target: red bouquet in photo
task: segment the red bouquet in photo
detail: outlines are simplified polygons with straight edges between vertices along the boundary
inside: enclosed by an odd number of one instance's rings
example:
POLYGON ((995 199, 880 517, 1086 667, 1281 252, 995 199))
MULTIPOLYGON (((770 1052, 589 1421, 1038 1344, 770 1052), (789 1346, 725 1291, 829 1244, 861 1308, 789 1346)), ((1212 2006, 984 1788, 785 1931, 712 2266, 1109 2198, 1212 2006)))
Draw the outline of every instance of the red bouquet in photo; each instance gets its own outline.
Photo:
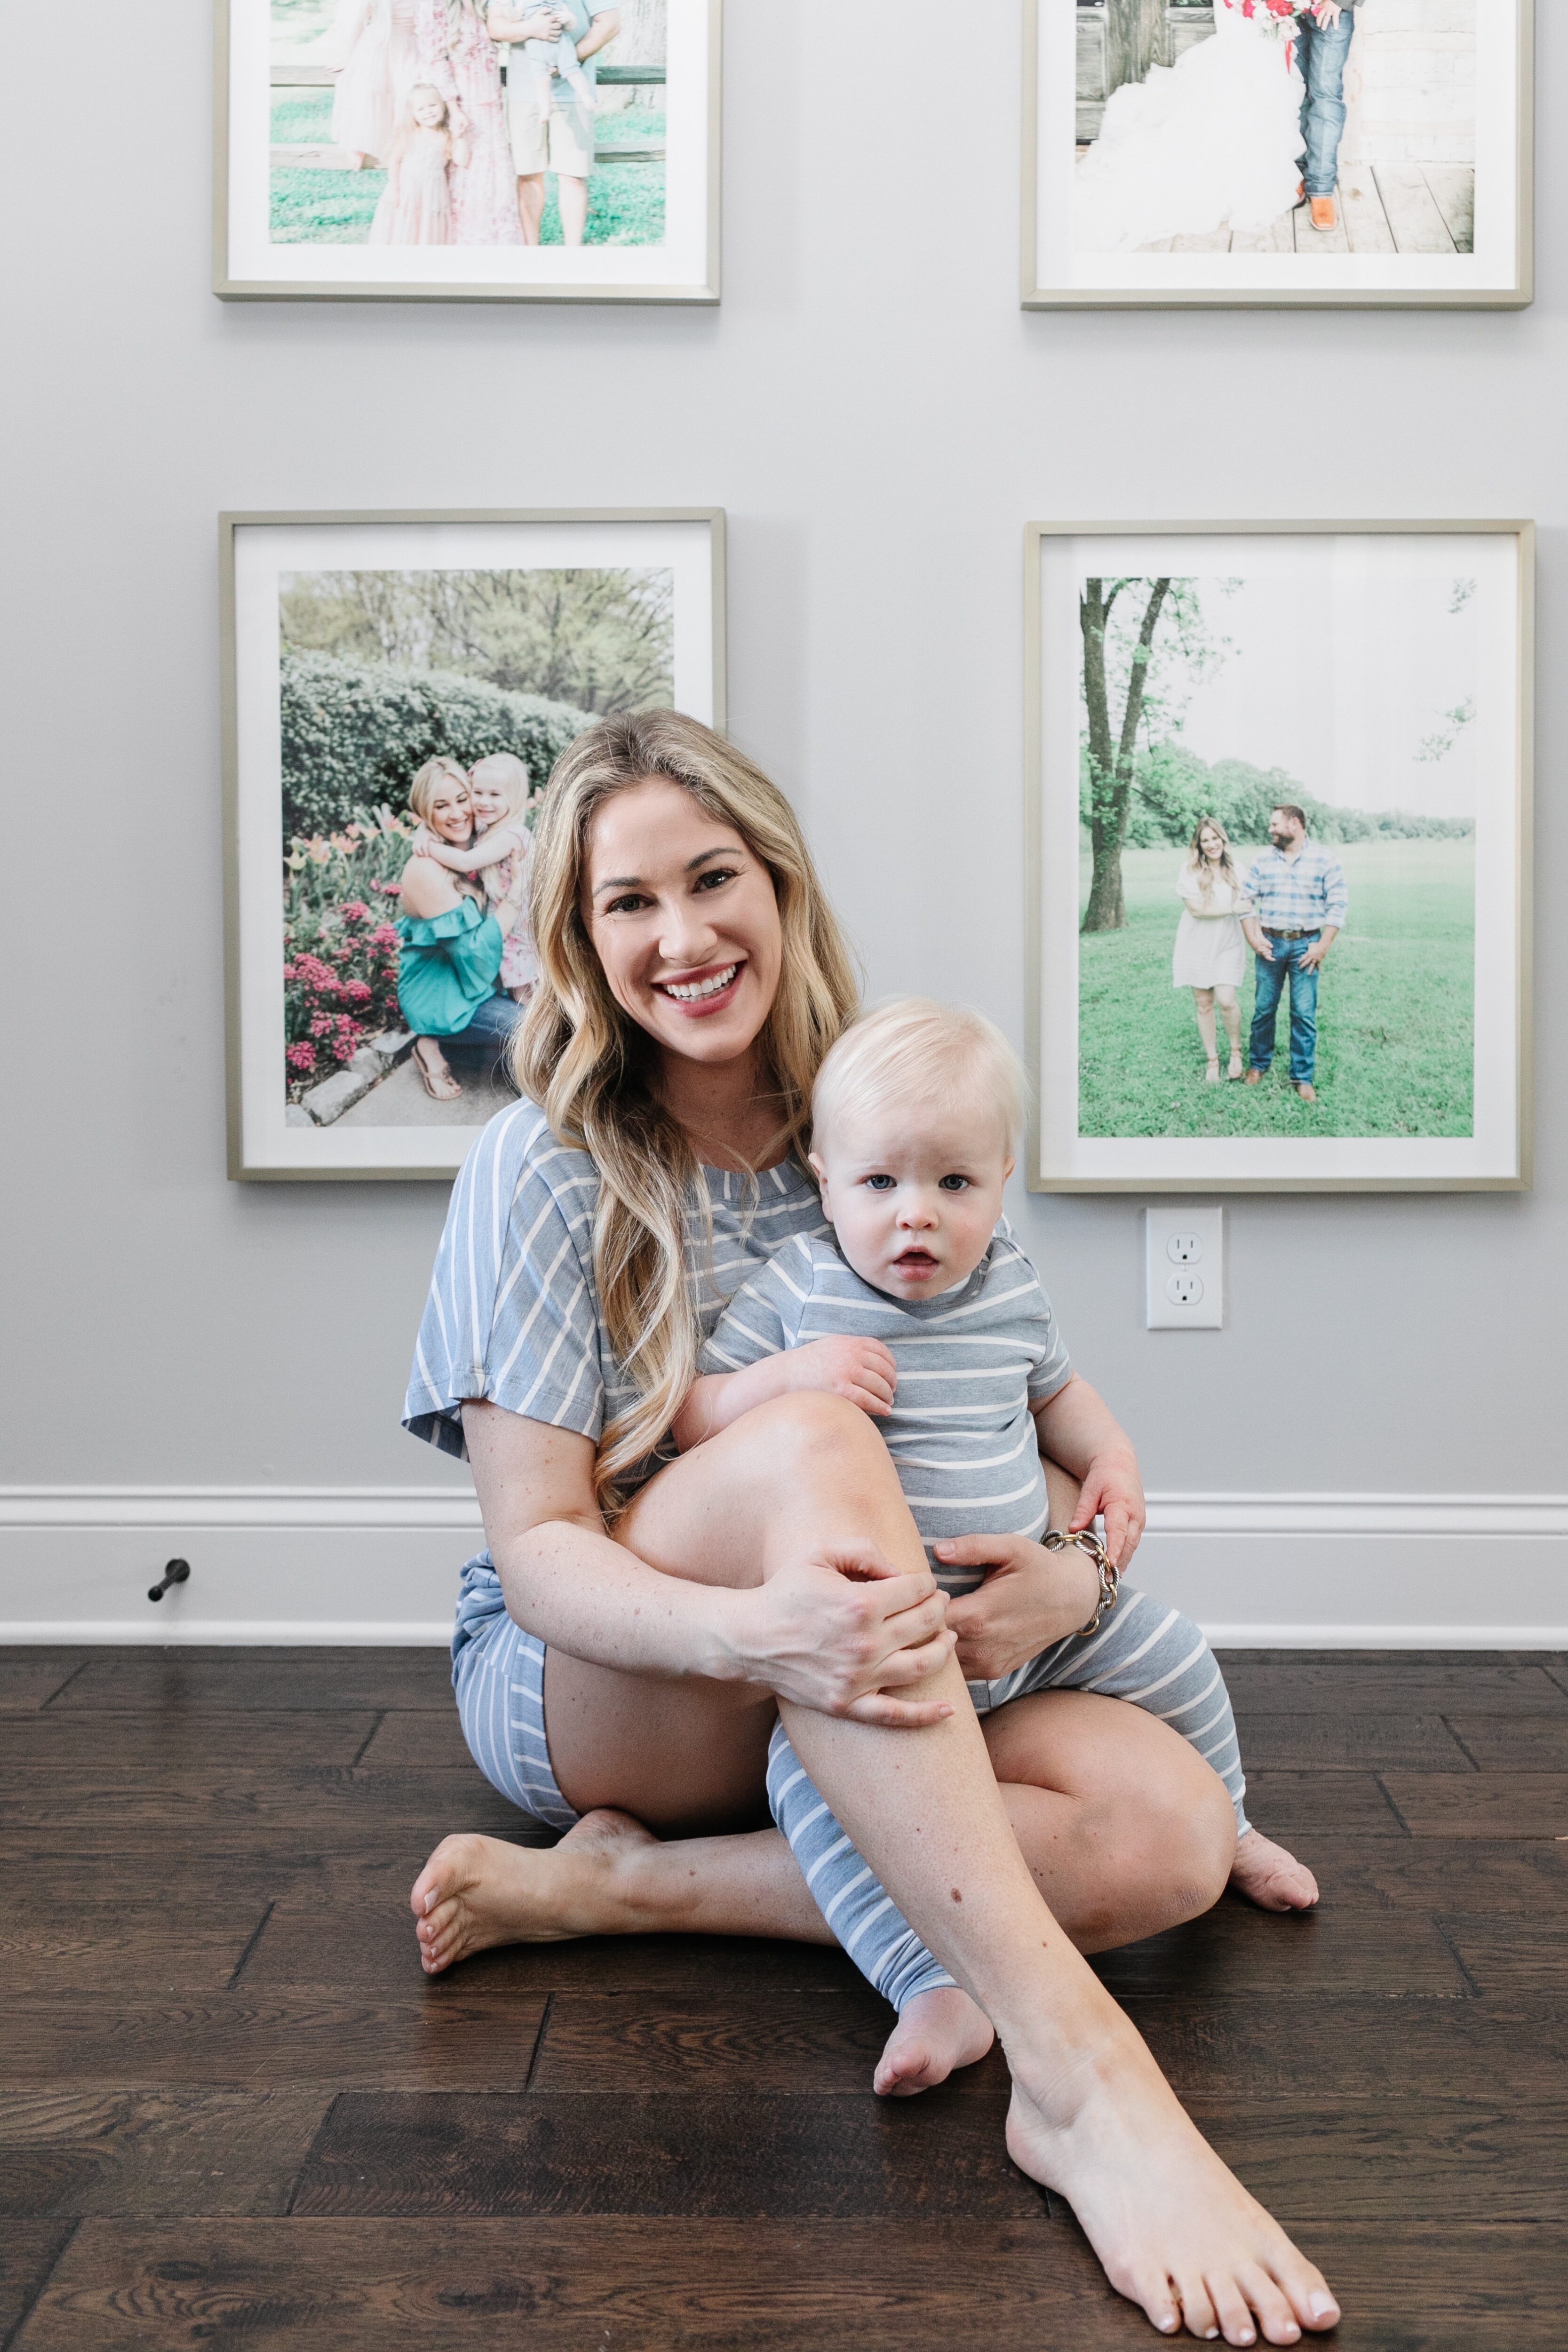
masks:
POLYGON ((1225 0, 1225 5, 1237 9, 1242 16, 1271 32, 1285 44, 1287 68, 1292 63, 1300 16, 1310 12, 1310 0, 1225 0))

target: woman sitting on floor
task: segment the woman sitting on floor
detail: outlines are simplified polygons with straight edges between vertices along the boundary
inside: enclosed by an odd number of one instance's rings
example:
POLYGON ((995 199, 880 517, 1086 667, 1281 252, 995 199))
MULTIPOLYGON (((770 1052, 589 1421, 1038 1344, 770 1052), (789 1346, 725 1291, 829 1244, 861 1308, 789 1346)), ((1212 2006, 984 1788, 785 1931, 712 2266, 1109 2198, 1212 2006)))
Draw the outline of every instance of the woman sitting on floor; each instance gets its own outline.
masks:
MULTIPOLYGON (((535 829, 533 919, 542 971, 515 1055, 526 1100, 489 1126, 456 1187, 406 1409, 414 1431, 470 1458, 491 1549, 465 1570, 454 1649, 458 1706, 475 1760, 541 1826, 568 1832, 549 1853, 468 1834, 444 1840, 412 1890, 423 1957, 433 1972, 489 1944, 653 1928, 832 1940, 784 1837, 758 1827, 773 1722, 921 1943, 955 1981, 897 2027, 878 2075, 881 2089, 921 2089, 1000 2036, 1014 2076, 1007 2145, 1017 2164, 1070 2201, 1113 2284, 1164 2330, 1286 2344, 1339 2316, 1322 2279, 1198 2137, 1135 2031, 1079 1956, 1152 1934, 1207 1907, 1224 1888, 1237 1849, 1231 1802, 1207 1763, 1154 1716, 1089 1693, 1041 1692, 979 1723, 963 1685, 1058 1643, 1093 1613, 1099 1575, 1083 1553, 1049 1554, 969 1601, 962 1664, 893 1464, 873 1420, 840 1397, 803 1391, 764 1403, 677 1461, 663 1444, 721 1302, 789 1236, 823 1230, 803 1134, 816 1068, 855 1009, 848 960, 788 803, 734 749, 691 720, 661 711, 599 721, 559 761, 535 829)), ((1107 1540, 1129 1553, 1142 1516, 1125 1504, 1107 1515, 1107 1540)), ((1110 1465, 1067 1462, 1091 1502, 1110 1465)))

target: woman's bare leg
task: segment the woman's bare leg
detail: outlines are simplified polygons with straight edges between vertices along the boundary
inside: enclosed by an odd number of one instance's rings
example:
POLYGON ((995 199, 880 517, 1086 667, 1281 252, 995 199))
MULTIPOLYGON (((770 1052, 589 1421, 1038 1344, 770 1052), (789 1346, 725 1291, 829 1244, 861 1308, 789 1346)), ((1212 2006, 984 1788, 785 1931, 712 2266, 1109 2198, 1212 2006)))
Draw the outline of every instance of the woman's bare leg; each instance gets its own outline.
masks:
POLYGON ((1229 1044, 1229 1076, 1234 1077, 1240 1075, 1241 1045, 1240 1040, 1240 1012, 1237 991, 1234 986, 1219 986, 1215 992, 1229 1044))
POLYGON ((1194 988, 1193 994, 1195 1018, 1206 1061, 1211 1065, 1216 1064, 1216 1034, 1214 990, 1194 988))
MULTIPOLYGON (((1016 2082, 1008 2144, 1016 2162, 1071 2201, 1113 2283, 1162 2327, 1250 2341, 1256 2323, 1268 2340, 1282 2344, 1338 2316, 1323 2281, 1196 2134, 1140 2038, 1046 1907, 1020 1851, 957 1664, 952 1659, 924 1688, 952 1698, 953 1715, 933 1727, 892 1731, 784 1703, 779 1712, 802 1762, 914 1929, 997 2026, 1016 2082)), ((925 1556, 875 1425, 833 1398, 800 1395, 762 1410, 669 1469, 639 1496, 626 1539, 651 1563, 716 1580, 739 1556, 764 1575, 823 1541, 871 1542, 895 1570, 920 1571, 925 1556), (816 1465, 815 1494, 801 1474, 816 1465)), ((595 1778, 603 1763, 583 1747, 579 1715, 574 1755, 557 1757, 557 1775, 571 1799, 574 1772, 595 1778)))
MULTIPOLYGON (((1130 2022, 1100 1987, 1042 1900, 1016 1840, 959 1669, 952 1658, 925 1688, 952 1696, 954 1713, 939 1726, 889 1731, 788 1705, 780 1710, 802 1761, 916 1931, 998 2027, 1015 2075, 1008 2144, 1017 2162, 1072 2202, 1112 2282, 1163 2329, 1284 2343, 1338 2316, 1322 2280, 1199 2137, 1130 2022)), ((919 1570, 925 1558, 875 1426, 835 1399, 802 1395, 763 1409, 662 1474, 639 1497, 625 1534, 643 1559, 701 1580, 748 1583, 826 1541, 873 1543, 894 1570, 919 1570)), ((582 1810, 643 1785, 701 1817, 736 1759, 668 1748, 668 1686, 610 1675, 621 1691, 603 1714, 581 1677, 605 1672, 551 1654, 559 1674, 550 1699, 552 1756, 567 1800, 582 1810)))

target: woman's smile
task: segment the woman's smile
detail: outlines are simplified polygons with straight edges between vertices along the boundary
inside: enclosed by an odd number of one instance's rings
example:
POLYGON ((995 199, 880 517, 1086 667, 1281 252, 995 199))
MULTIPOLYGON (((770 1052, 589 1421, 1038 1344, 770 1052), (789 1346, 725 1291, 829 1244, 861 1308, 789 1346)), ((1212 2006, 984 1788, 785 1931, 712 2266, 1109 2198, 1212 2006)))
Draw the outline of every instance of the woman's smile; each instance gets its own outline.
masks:
POLYGON ((703 973, 679 979, 655 982, 656 989, 691 1014, 708 1014, 731 1002, 744 968, 744 959, 739 959, 703 973))

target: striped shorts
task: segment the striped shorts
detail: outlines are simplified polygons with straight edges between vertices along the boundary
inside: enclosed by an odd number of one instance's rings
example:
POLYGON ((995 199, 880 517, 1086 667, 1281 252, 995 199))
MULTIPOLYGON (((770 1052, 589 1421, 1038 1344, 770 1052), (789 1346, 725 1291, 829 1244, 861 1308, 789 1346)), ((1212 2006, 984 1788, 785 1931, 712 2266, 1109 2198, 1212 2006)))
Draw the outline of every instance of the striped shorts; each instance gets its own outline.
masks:
MULTIPOLYGON (((1246 1832, 1245 1787, 1233 1715, 1219 1664, 1196 1624, 1125 1584, 1119 1605, 1094 1637, 1069 1637, 995 1683, 968 1685, 978 1714, 984 1715, 1016 1698, 1047 1689, 1072 1689, 1119 1697, 1171 1724, 1215 1769, 1231 1796, 1239 1831, 1246 1832)), ((545 1643, 509 1617, 495 1572, 486 1564, 468 1570, 453 1650, 453 1679, 463 1732, 473 1759, 490 1783, 526 1817, 516 1833, 523 1843, 550 1843, 579 1818, 556 1782, 546 1735, 543 1687, 545 1643)), ((828 1926, 864 1975, 896 2007, 953 1980, 924 1947, 853 1845, 802 1766, 780 1724, 770 1745, 766 1781, 771 1810, 828 1926)))
POLYGON ((463 1600, 453 1643, 453 1682, 462 1730, 473 1759, 493 1787, 529 1817, 517 1833, 524 1843, 551 1843, 580 1817, 563 1797, 552 1769, 545 1730, 543 1685, 545 1643, 518 1626, 506 1611, 499 1580, 488 1565, 465 1571, 463 1600))

